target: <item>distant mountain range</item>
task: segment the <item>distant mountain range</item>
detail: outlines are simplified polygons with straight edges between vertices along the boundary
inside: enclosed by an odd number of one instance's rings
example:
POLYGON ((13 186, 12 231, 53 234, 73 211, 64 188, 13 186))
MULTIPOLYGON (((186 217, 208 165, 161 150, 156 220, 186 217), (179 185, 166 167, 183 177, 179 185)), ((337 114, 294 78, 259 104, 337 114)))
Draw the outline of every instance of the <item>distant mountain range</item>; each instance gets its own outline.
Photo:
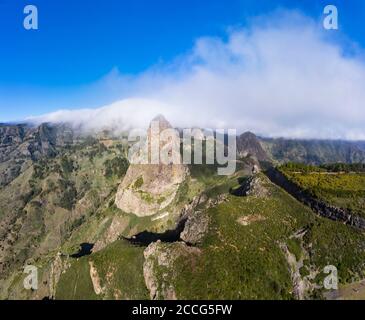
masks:
MULTIPOLYGON (((237 137, 237 152, 239 157, 253 156, 260 161, 277 163, 294 162, 299 162, 309 164, 338 163, 365 163, 365 141, 318 140, 291 139, 258 137, 253 133, 247 132, 237 137)), ((57 148, 74 143, 82 134, 72 129, 66 125, 60 125, 42 124, 38 126, 33 126, 25 124, 0 124, 0 185, 6 184, 27 168, 28 160, 38 160, 43 157, 54 156, 57 152, 57 148)), ((97 135, 108 138, 111 134, 105 130, 97 135)))
POLYGON ((237 145, 238 153, 242 156, 248 153, 255 156, 260 161, 265 161, 269 160, 280 163, 291 162, 299 162, 309 164, 335 163, 339 162, 344 163, 365 163, 365 141, 359 141, 325 140, 283 139, 285 138, 268 138, 258 137, 252 133, 248 132, 241 135, 237 138, 237 145))

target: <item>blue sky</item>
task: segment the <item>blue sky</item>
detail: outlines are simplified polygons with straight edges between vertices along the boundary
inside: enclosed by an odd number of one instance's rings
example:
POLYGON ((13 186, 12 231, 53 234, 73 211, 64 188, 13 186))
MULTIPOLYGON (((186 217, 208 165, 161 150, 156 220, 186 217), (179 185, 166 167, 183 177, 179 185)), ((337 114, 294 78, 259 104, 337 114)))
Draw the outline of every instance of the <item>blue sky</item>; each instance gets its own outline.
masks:
POLYGON ((64 108, 75 108, 96 107, 113 102, 118 98, 118 93, 93 89, 111 73, 135 76, 154 66, 170 62, 192 49, 197 38, 205 36, 226 38, 228 28, 246 26, 253 17, 267 14, 278 8, 295 9, 317 21, 321 21, 324 5, 335 4, 339 11, 340 30, 332 35, 335 41, 340 41, 344 38, 348 38, 365 48, 365 29, 363 25, 365 2, 361 0, 333 0, 329 1, 297 0, 283 0, 279 1, 265 0, 148 0, 33 0, 29 1, 13 0, 0 0, 0 121, 17 120, 32 115, 38 115, 64 108), (35 4, 39 9, 39 31, 28 31, 23 28, 23 9, 26 4, 35 4))

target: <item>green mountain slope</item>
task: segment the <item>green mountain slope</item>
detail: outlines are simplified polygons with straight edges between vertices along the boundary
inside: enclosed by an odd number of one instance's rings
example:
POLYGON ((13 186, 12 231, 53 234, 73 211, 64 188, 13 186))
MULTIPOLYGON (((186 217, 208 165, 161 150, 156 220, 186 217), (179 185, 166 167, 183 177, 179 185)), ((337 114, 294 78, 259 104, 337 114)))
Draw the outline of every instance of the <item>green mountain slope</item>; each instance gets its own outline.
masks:
POLYGON ((361 158, 361 153, 345 144, 318 143, 310 144, 257 139, 251 134, 243 135, 250 140, 241 144, 244 148, 241 159, 237 164, 237 172, 231 176, 218 176, 216 165, 191 165, 185 180, 177 187, 172 215, 157 214, 143 217, 124 212, 115 205, 116 194, 127 171, 129 164, 126 158, 129 146, 122 137, 106 133, 90 136, 70 134, 69 128, 44 125, 38 128, 0 127, 1 147, 0 176, 4 177, 0 186, 0 298, 5 299, 41 299, 46 297, 57 299, 288 299, 323 298, 327 291, 323 289, 324 267, 330 264, 337 267, 341 286, 364 279, 365 237, 363 233, 341 223, 321 218, 270 181, 261 172, 250 178, 253 166, 266 160, 284 161, 293 158, 315 163, 334 156, 349 162, 361 158), (33 292, 23 288, 23 267, 29 263, 38 267, 39 288, 33 292), (91 247, 85 251, 79 249, 82 243, 91 247), (14 171, 8 170, 16 165, 21 166, 14 171))
POLYGON ((297 162, 311 164, 319 164, 340 162, 345 163, 365 163, 365 150, 362 143, 336 140, 313 140, 275 139, 261 138, 260 140, 264 149, 270 157, 272 159, 281 163, 290 162, 297 162))

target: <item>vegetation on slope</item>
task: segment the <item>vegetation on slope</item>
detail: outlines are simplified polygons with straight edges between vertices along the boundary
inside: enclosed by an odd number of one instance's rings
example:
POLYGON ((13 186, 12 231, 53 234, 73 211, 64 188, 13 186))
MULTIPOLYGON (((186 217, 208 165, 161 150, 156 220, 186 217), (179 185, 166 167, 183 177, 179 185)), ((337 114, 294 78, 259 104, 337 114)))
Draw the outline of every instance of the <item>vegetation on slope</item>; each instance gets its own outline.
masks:
POLYGON ((115 299, 119 300, 138 299, 148 299, 148 292, 144 282, 143 273, 143 247, 134 246, 122 240, 118 240, 101 251, 90 256, 86 256, 71 262, 71 266, 61 277, 57 286, 56 299, 77 299, 115 299), (95 271, 95 280, 100 286, 100 292, 95 293, 95 285, 91 279, 90 274, 90 265, 92 265, 95 271))
POLYGON ((327 165, 319 167, 290 163, 279 167, 279 170, 289 179, 311 195, 332 205, 349 210, 361 216, 365 216, 365 173, 360 170, 363 170, 363 165, 359 164, 355 165, 346 165, 342 164, 334 165, 327 165), (352 170, 359 170, 357 173, 352 170))
MULTIPOLYGON (((305 207, 279 188, 266 182, 271 196, 260 198, 254 196, 242 197, 228 196, 227 200, 207 212, 210 218, 210 227, 209 232, 200 248, 201 252, 196 259, 187 259, 184 254, 169 268, 159 266, 155 272, 161 287, 174 287, 177 298, 188 299, 293 299, 295 296, 292 270, 282 248, 283 244, 287 246, 290 253, 294 255, 299 267, 299 261, 304 261, 299 271, 301 277, 311 284, 305 297, 322 298, 323 289, 315 289, 323 287, 324 267, 331 264, 338 268, 340 285, 364 278, 365 238, 361 232, 339 223, 317 217, 310 209, 305 207)), ((166 252, 171 251, 174 244, 160 244, 166 247, 166 252)))
MULTIPOLYGON (((0 269, 1 279, 5 279, 15 272, 19 271, 29 259, 33 260, 42 258, 45 254, 61 248, 65 241, 71 246, 76 247, 86 239, 74 238, 81 242, 72 242, 73 236, 81 226, 87 225, 92 226, 93 217, 99 210, 104 210, 113 195, 128 164, 123 155, 125 151, 118 146, 112 144, 108 149, 96 139, 85 139, 80 142, 62 147, 57 148, 57 154, 50 157, 45 156, 34 160, 26 171, 21 173, 10 183, 1 189, 0 196, 0 213, 2 217, 2 222, 0 226, 0 269)), ((5 283, 1 290, 7 290, 5 283)), ((93 233, 89 229, 91 238, 93 233)))
MULTIPOLYGON (((24 169, 15 172, 13 180, 2 185, 0 195, 0 215, 2 222, 0 229, 0 251, 1 265, 0 296, 11 298, 41 298, 47 294, 46 289, 33 293, 22 290, 23 267, 27 262, 39 266, 42 279, 42 289, 47 287, 52 264, 57 256, 65 257, 77 252, 79 245, 84 242, 95 243, 101 239, 114 221, 120 222, 122 232, 112 243, 88 256, 67 260, 71 263, 64 271, 56 287, 56 299, 148 299, 149 295, 143 273, 144 247, 135 246, 121 239, 146 230, 158 233, 163 222, 173 229, 176 221, 171 220, 165 221, 156 216, 140 218, 120 211, 114 204, 116 189, 129 165, 125 157, 126 149, 116 140, 101 141, 91 137, 57 149, 52 145, 52 152, 37 153, 24 169)), ((293 280, 293 267, 284 248, 293 256, 301 277, 312 284, 307 297, 321 298, 323 292, 314 288, 321 285, 324 277, 323 268, 327 265, 333 265, 338 268, 341 285, 364 279, 365 239, 362 233, 340 223, 316 217, 313 212, 261 176, 264 186, 269 191, 263 196, 250 195, 246 197, 234 196, 228 192, 239 189, 246 180, 247 172, 244 161, 238 163, 238 173, 232 177, 217 176, 217 165, 189 165, 191 175, 179 188, 175 208, 179 209, 203 192, 212 204, 207 210, 203 205, 197 209, 205 211, 209 218, 209 231, 193 257, 182 256, 174 261, 173 265, 155 271, 158 282, 171 284, 178 298, 187 299, 293 299, 295 295, 295 284, 293 280), (226 200, 215 206, 217 197, 226 200)), ((339 164, 316 166, 308 166, 290 163, 280 168, 288 177, 316 196, 330 203, 359 212, 364 208, 364 166, 339 164)), ((297 154, 303 158, 316 164, 331 153, 315 158, 304 151, 297 154)), ((175 243, 161 243, 162 247, 177 251, 179 246, 175 243)), ((286 154, 284 150, 281 158, 292 158, 294 154, 286 154)), ((144 183, 143 179, 136 182, 137 186, 144 183)))

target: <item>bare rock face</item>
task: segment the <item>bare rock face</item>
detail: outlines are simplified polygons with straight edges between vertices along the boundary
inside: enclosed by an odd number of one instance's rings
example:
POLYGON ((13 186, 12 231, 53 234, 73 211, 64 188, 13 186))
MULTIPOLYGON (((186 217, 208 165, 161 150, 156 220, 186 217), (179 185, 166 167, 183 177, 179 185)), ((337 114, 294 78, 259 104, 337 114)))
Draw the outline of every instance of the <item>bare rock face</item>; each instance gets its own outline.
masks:
POLYGON ((182 219, 186 219, 185 225, 183 230, 180 235, 180 239, 186 243, 190 245, 200 245, 205 237, 209 230, 209 226, 210 220, 207 211, 210 208, 215 207, 221 203, 227 200, 227 196, 223 194, 218 196, 219 197, 209 199, 206 194, 201 194, 193 199, 191 203, 186 205, 183 209, 181 213, 182 219))
POLYGON ((104 289, 101 285, 101 283, 99 275, 97 270, 93 262, 91 261, 89 261, 90 271, 90 278, 91 278, 95 294, 98 295, 104 293, 104 289))
POLYGON ((209 218, 205 211, 194 211, 189 217, 186 221, 184 229, 180 235, 181 240, 192 245, 197 245, 201 243, 208 230, 209 222, 209 218))
MULTIPOLYGON (((164 164, 167 162, 157 162, 157 164, 138 164, 138 161, 132 161, 124 178, 118 189, 115 202, 118 208, 127 213, 135 214, 140 217, 155 215, 169 206, 174 200, 180 185, 184 182, 188 173, 188 169, 184 164, 164 164)), ((154 126, 152 128, 152 122, 148 132, 147 140, 145 143, 148 147, 148 157, 151 161, 151 145, 154 141, 159 143, 159 150, 164 150, 164 148, 171 148, 169 142, 160 140, 160 134, 166 129, 171 129, 171 126, 161 115, 153 120, 154 126)), ((177 154, 180 159, 180 163, 182 163, 180 154, 177 154)))
POLYGON ((144 276, 146 285, 150 293, 150 298, 153 299, 176 300, 177 298, 173 283, 177 274, 176 266, 174 265, 176 260, 182 257, 186 261, 191 261, 192 264, 200 254, 200 249, 188 246, 182 242, 176 242, 172 244, 165 244, 159 241, 152 243, 145 249, 144 253, 145 261, 143 267, 144 276))
POLYGON ((269 194, 269 190, 266 188, 264 178, 260 175, 255 175, 250 178, 249 179, 247 186, 247 190, 246 195, 250 196, 261 197, 267 197, 269 194))
POLYGON ((259 173, 254 175, 250 177, 237 189, 232 191, 232 195, 233 194, 237 196, 253 196, 259 198, 264 198, 270 195, 270 192, 268 186, 269 181, 268 180, 265 176, 259 173))
POLYGON ((63 273, 69 268, 71 264, 68 257, 62 257, 61 253, 59 251, 56 256, 51 266, 51 270, 49 274, 49 281, 48 279, 50 297, 53 298, 56 296, 56 288, 62 274, 63 273))

